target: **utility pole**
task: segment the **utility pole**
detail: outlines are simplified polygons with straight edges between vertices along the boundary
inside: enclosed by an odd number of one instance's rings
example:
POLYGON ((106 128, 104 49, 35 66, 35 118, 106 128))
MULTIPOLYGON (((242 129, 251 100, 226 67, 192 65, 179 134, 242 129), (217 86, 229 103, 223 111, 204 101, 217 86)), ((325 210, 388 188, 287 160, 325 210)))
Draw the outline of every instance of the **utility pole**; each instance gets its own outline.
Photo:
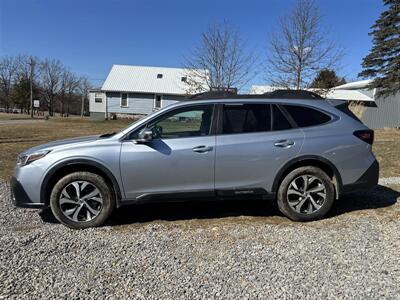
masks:
POLYGON ((34 69, 35 63, 32 57, 30 57, 30 63, 29 61, 30 69, 30 114, 32 119, 33 117, 33 107, 34 109, 33 102, 33 79, 34 69))

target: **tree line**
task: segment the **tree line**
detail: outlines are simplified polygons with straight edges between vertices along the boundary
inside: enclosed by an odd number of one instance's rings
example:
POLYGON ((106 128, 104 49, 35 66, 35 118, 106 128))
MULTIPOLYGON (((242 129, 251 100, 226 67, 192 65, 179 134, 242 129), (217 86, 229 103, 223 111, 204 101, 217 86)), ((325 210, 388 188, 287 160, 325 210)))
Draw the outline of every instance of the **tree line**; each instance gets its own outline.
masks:
MULTIPOLYGON (((257 73, 264 72, 265 80, 273 86, 286 89, 305 89, 312 88, 319 89, 323 95, 328 89, 345 83, 344 78, 337 75, 336 71, 340 69, 344 51, 330 36, 324 29, 321 23, 321 14, 317 5, 313 0, 298 0, 290 12, 280 17, 278 27, 271 35, 266 48, 266 54, 261 58, 257 58, 246 48, 247 44, 234 27, 226 23, 211 25, 208 30, 202 33, 200 42, 189 57, 185 58, 185 64, 188 70, 188 83, 192 91, 201 92, 208 90, 215 90, 235 88, 243 88, 257 73)), ((379 94, 391 94, 400 90, 400 0, 383 0, 387 10, 382 13, 380 17, 372 27, 373 45, 370 53, 364 59, 362 64, 363 70, 358 76, 365 78, 373 78, 369 88, 379 88, 379 94)))
MULTIPOLYGON (((240 89, 250 82, 256 74, 263 72, 267 82, 274 86, 287 89, 318 89, 324 94, 332 87, 345 83, 344 79, 335 73, 339 68, 344 51, 335 41, 331 40, 321 24, 321 15, 318 7, 313 0, 297 0, 291 11, 280 17, 278 27, 271 35, 263 58, 258 58, 235 28, 226 22, 211 25, 201 36, 200 41, 189 56, 184 58, 184 66, 187 71, 186 81, 189 94, 211 90, 240 89)), ((33 98, 42 100, 41 104, 52 116, 56 111, 65 116, 71 113, 83 115, 88 106, 87 95, 90 88, 90 83, 87 77, 74 74, 58 60, 24 56, 0 57, 0 108, 18 107, 29 112, 30 106, 30 86, 32 82, 33 98)), ((382 0, 387 8, 372 27, 373 45, 370 53, 364 59, 362 65, 364 69, 358 76, 366 78, 373 78, 370 88, 379 88, 379 94, 398 92, 400 87, 400 5, 398 0, 382 0)))
POLYGON ((0 108, 4 108, 7 112, 10 108, 17 108, 24 112, 30 112, 31 108, 30 93, 31 95, 31 84, 32 88, 33 99, 40 100, 40 111, 47 110, 49 115, 53 116, 56 111, 62 116, 67 116, 70 114, 80 114, 82 117, 88 110, 88 92, 91 87, 90 82, 86 76, 79 76, 75 74, 59 60, 55 59, 42 59, 35 57, 24 55, 6 56, 0 57, 0 108))

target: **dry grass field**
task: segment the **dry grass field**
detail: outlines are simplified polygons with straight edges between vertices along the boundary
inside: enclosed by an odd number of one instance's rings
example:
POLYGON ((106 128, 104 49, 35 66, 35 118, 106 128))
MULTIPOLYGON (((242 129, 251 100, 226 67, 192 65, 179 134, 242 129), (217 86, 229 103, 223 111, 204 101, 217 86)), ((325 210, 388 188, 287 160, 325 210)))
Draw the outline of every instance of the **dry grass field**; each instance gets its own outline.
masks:
MULTIPOLYGON (((133 121, 127 120, 99 121, 91 121, 87 118, 71 117, 73 118, 54 118, 48 121, 41 121, 36 123, 18 124, 4 124, 0 125, 0 178, 8 179, 12 174, 17 155, 25 149, 44 143, 55 140, 79 136, 99 134, 117 131, 129 125, 133 121)), ((385 130, 375 130, 375 142, 373 148, 381 167, 381 177, 400 176, 400 130, 389 129, 385 130)), ((9 115, 0 113, 0 120, 4 120, 11 117, 17 116, 21 119, 23 115, 9 115)))

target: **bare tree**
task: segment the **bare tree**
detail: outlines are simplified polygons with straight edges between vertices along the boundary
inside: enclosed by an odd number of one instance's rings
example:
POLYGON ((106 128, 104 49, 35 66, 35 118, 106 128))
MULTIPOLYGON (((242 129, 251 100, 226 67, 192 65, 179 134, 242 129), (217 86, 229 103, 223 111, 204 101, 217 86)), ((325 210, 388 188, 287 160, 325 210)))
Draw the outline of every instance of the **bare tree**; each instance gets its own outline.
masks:
POLYGON ((51 60, 47 59, 41 63, 41 83, 43 91, 43 95, 47 102, 48 110, 50 116, 53 116, 54 110, 54 103, 57 96, 60 90, 62 83, 62 78, 65 68, 59 60, 51 60))
POLYGON ((81 96, 81 117, 85 116, 84 115, 85 107, 85 102, 87 101, 88 97, 89 90, 92 86, 90 82, 86 76, 82 76, 79 80, 78 89, 81 96))
POLYGON ((318 72, 324 69, 334 69, 337 65, 343 53, 341 49, 333 42, 326 39, 326 33, 321 31, 320 23, 321 17, 318 9, 313 0, 298 0, 296 5, 290 13, 280 19, 280 32, 272 34, 270 41, 269 53, 267 59, 267 71, 268 79, 275 85, 290 88, 300 89, 305 88, 318 72))
POLYGON ((222 25, 216 24, 211 25, 206 32, 202 32, 200 45, 196 48, 190 57, 185 59, 185 66, 187 71, 186 82, 188 86, 188 93, 195 93, 213 89, 238 88, 242 88, 255 75, 254 66, 255 61, 253 54, 246 50, 245 44, 239 36, 238 32, 225 22, 222 25))
POLYGON ((79 85, 79 79, 69 70, 65 68, 64 69, 61 76, 59 95, 60 109, 60 113, 63 117, 65 113, 68 118, 69 114, 69 103, 73 97, 79 85))
POLYGON ((8 109, 11 104, 11 94, 13 85, 17 74, 17 70, 18 66, 17 61, 14 57, 5 56, 0 58, 0 99, 5 108, 8 109))

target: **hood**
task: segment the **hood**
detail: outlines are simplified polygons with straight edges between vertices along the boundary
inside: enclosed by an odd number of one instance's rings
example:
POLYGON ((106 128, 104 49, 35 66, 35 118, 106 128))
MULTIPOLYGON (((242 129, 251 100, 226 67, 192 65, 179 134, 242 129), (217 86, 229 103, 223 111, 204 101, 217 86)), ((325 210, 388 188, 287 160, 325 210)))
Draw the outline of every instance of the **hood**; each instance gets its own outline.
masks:
POLYGON ((79 143, 83 143, 95 141, 99 139, 101 137, 98 135, 95 135, 91 136, 86 136, 74 138, 59 140, 36 146, 25 151, 23 152, 27 154, 28 154, 41 150, 47 150, 54 149, 61 146, 70 145, 79 143))

